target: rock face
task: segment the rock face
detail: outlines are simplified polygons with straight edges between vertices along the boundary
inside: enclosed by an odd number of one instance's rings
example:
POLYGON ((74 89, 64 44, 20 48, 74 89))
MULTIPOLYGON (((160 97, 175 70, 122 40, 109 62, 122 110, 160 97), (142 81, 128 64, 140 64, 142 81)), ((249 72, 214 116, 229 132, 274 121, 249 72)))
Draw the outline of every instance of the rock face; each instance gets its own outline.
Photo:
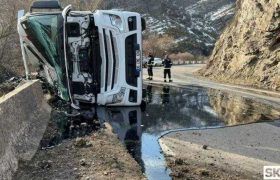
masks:
POLYGON ((212 54, 206 68, 200 71, 201 75, 220 81, 233 83, 280 91, 280 11, 280 1, 276 0, 237 0, 237 12, 232 23, 227 27, 216 44, 212 54))

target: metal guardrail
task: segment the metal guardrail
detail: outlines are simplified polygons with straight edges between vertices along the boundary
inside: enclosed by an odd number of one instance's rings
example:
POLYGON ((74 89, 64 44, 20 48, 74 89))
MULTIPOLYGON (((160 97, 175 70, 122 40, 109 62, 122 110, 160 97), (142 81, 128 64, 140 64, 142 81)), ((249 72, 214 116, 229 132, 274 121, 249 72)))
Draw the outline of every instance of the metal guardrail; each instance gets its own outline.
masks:
POLYGON ((200 60, 186 61, 178 60, 174 60, 173 63, 173 65, 181 65, 196 64, 206 64, 206 60, 200 60))

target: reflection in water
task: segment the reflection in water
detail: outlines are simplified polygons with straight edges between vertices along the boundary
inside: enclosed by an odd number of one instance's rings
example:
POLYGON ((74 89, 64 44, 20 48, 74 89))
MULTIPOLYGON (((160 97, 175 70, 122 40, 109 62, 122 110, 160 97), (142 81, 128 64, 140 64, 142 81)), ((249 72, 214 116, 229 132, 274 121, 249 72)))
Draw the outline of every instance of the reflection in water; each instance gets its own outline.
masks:
POLYGON ((128 151, 141 166, 142 170, 146 174, 149 179, 169 179, 170 170, 166 168, 164 156, 160 153, 161 149, 158 141, 158 137, 148 133, 142 132, 143 125, 142 121, 144 113, 142 112, 140 107, 132 107, 128 108, 124 107, 122 108, 99 108, 97 112, 98 112, 99 121, 103 122, 108 121, 112 126, 114 131, 118 136, 120 140, 124 143, 128 151))
POLYGON ((170 87, 165 85, 164 87, 163 85, 162 96, 162 104, 168 104, 170 101, 170 87))
POLYGON ((209 102, 209 98, 207 93, 207 89, 199 89, 194 87, 190 89, 172 88, 168 86, 161 87, 153 87, 150 93, 152 98, 147 101, 147 107, 146 111, 143 115, 142 122, 144 124, 143 131, 156 135, 158 135, 166 131, 175 129, 190 128, 197 128, 222 126, 225 124, 218 117, 212 108, 209 102))
POLYGON ((142 113, 140 107, 128 107, 126 108, 98 108, 98 116, 100 121, 103 122, 109 122, 113 128, 115 134, 116 133, 117 134, 119 138, 125 145, 130 154, 134 157, 144 170, 143 161, 142 163, 141 154, 141 118, 142 113))
POLYGON ((231 94, 211 89, 207 91, 209 96, 209 101, 213 109, 224 122, 228 126, 258 122, 263 121, 275 120, 280 118, 280 113, 279 109, 274 108, 273 106, 257 102, 251 99, 244 98, 240 96, 235 96, 231 94))
POLYGON ((147 98, 146 102, 149 103, 151 103, 153 98, 153 96, 152 87, 154 86, 148 85, 146 89, 147 89, 147 98))

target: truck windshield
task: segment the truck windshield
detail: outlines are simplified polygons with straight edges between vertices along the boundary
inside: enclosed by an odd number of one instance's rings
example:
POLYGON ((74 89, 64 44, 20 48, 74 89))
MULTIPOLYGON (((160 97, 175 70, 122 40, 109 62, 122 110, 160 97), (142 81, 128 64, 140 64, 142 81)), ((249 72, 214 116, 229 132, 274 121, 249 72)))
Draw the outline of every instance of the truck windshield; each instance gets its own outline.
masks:
POLYGON ((63 49, 64 48, 63 43, 63 18, 61 14, 43 14, 41 15, 30 15, 23 23, 26 28, 25 30, 27 34, 29 40, 33 43, 36 48, 42 55, 49 64, 51 66, 55 69, 57 77, 56 81, 53 83, 57 86, 58 92, 60 97, 65 100, 69 100, 69 96, 67 88, 67 84, 65 66, 64 56, 63 49))

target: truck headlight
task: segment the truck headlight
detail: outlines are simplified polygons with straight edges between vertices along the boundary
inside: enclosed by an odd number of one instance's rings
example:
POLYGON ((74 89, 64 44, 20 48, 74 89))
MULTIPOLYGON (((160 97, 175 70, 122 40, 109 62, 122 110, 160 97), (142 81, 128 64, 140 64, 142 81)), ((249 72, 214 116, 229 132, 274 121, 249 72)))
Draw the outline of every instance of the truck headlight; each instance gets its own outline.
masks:
POLYGON ((108 15, 110 16, 111 24, 116 27, 121 31, 125 30, 124 29, 124 27, 122 26, 124 26, 122 21, 121 17, 120 17, 116 15, 108 15))

